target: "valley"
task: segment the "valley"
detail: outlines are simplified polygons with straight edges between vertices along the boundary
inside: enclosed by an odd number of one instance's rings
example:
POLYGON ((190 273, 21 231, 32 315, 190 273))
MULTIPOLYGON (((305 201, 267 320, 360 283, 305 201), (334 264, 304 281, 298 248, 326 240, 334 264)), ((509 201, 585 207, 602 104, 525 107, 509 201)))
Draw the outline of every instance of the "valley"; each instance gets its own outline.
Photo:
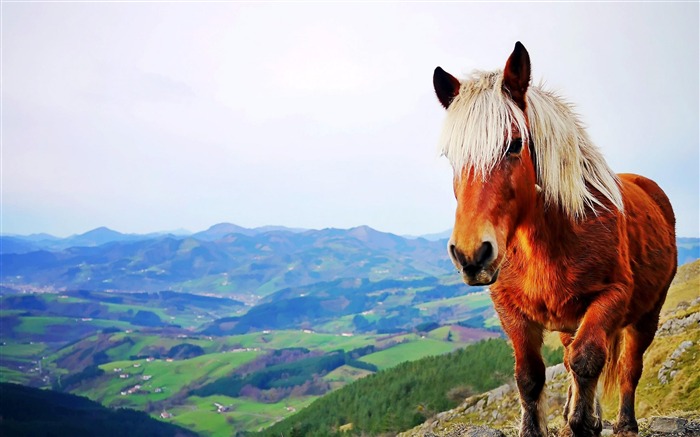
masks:
MULTIPOLYGON (((490 349, 504 355, 498 366, 512 366, 510 351, 494 345, 502 335, 486 289, 462 285, 445 253, 445 240, 410 239, 368 228, 309 230, 279 228, 246 229, 222 223, 200 233, 188 235, 128 235, 102 228, 63 240, 48 236, 1 236, 0 338, 0 380, 84 396, 109 408, 130 408, 203 435, 226 436, 261 431, 279 422, 319 408, 317 402, 371 377, 389 378, 392 370, 441 356, 470 360, 460 351, 490 349)), ((455 406, 458 398, 447 399, 449 379, 409 383, 419 395, 396 407, 412 409, 411 402, 423 404, 421 414, 389 409, 384 423, 357 412, 369 429, 401 430, 413 426, 441 409, 455 406), (420 391, 417 387, 424 383, 435 385, 435 391, 420 391)), ((481 378, 460 389, 467 393, 492 388, 508 378, 505 370, 495 378, 481 378)), ((683 239, 684 255, 697 258, 700 239, 683 239)), ((684 293, 691 295, 695 290, 684 281, 684 293)), ((556 360, 555 346, 547 352, 556 360)))

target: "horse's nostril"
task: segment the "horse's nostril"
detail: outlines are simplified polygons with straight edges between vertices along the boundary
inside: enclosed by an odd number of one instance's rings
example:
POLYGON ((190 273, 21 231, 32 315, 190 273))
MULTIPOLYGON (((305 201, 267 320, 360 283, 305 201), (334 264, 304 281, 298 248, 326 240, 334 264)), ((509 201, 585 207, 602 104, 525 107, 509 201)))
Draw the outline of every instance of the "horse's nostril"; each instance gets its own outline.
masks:
POLYGON ((482 243, 476 254, 475 261, 478 266, 483 266, 491 257, 493 253, 493 245, 487 241, 482 243))
POLYGON ((460 266, 463 268, 469 264, 467 259, 464 255, 454 244, 449 244, 449 253, 456 265, 460 266))

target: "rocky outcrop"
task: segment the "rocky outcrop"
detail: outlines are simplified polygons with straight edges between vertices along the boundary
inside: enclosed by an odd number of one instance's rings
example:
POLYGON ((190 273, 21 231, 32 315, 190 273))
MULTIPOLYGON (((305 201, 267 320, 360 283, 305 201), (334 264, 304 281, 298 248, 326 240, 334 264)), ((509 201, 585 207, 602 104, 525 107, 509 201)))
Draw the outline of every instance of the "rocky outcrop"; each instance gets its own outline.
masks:
MULTIPOLYGON (((656 351, 645 354, 645 371, 650 373, 643 389, 652 390, 657 397, 649 398, 657 401, 645 411, 656 414, 639 419, 640 437, 700 437, 700 403, 692 400, 699 392, 694 381, 698 371, 700 336, 700 297, 689 303, 683 303, 666 319, 657 332, 656 351), (666 404, 673 399, 674 403, 670 410, 666 404), (670 416, 660 416, 669 412, 670 416)), ((399 435, 403 437, 445 437, 462 436, 485 437, 517 437, 520 417, 520 403, 517 389, 513 382, 484 393, 470 397, 455 409, 439 413, 421 425, 399 435)), ((561 364, 546 369, 547 407, 550 436, 558 435, 558 428, 564 425, 561 412, 565 403, 569 377, 561 364)), ((612 435, 612 423, 604 421, 603 437, 612 435)))
POLYGON ((665 321, 657 331, 657 336, 665 336, 672 335, 695 326, 696 328, 700 323, 700 312, 695 312, 683 317, 671 318, 665 321))
POLYGON ((662 364, 660 369, 659 369, 657 378, 662 385, 668 384, 675 376, 678 372, 674 368, 677 362, 684 354, 688 348, 692 347, 694 343, 692 341, 686 340, 681 343, 672 353, 668 359, 662 364))
POLYGON ((676 417, 652 417, 648 427, 649 435, 664 435, 662 436, 675 435, 687 436, 694 435, 700 435, 700 422, 676 417))

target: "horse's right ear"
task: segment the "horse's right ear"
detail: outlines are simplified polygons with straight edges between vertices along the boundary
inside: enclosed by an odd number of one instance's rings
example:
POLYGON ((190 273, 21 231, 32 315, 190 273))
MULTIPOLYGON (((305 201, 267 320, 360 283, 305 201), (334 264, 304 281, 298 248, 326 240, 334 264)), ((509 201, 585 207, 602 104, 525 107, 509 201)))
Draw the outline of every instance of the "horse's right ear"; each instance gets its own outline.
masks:
POLYGON ((459 93, 460 85, 459 80, 448 73, 438 66, 434 72, 433 81, 434 87, 437 97, 446 110, 452 101, 457 95, 459 93))

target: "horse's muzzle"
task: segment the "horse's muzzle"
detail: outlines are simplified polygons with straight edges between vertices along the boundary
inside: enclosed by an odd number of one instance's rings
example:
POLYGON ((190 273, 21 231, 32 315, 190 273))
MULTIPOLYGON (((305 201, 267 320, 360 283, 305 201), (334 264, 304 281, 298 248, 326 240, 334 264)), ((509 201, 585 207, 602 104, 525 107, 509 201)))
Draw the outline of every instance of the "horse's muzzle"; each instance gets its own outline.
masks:
POLYGON ((489 285, 496 281, 498 274, 498 268, 494 268, 493 264, 495 257, 494 245, 489 241, 484 241, 473 256, 466 256, 452 241, 448 245, 448 252, 454 264, 460 272, 465 282, 469 285, 489 285))
POLYGON ((487 286, 493 284, 498 278, 500 270, 498 269, 494 272, 489 272, 487 269, 483 269, 475 273, 469 272, 465 270, 461 271, 464 282, 471 286, 487 286))

